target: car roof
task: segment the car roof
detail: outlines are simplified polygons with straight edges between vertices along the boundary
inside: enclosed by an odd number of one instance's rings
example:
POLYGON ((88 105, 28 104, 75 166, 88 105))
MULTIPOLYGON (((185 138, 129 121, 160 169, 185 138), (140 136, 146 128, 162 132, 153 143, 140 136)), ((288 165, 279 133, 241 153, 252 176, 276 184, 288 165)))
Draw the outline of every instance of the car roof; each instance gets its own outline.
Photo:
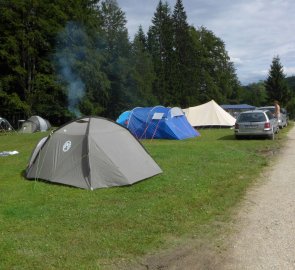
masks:
POLYGON ((242 112, 239 114, 252 113, 262 113, 266 111, 267 111, 267 109, 263 110, 254 109, 256 110, 251 110, 242 112))
POLYGON ((256 107, 260 109, 269 108, 275 108, 275 106, 263 106, 261 107, 256 107))

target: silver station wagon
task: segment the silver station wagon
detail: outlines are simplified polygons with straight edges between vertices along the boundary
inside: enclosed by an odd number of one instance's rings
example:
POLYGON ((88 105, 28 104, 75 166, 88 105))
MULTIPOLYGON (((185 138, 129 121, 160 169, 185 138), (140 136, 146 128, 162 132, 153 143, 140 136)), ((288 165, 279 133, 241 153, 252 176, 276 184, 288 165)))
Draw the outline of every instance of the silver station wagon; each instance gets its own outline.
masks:
POLYGON ((240 113, 236 121, 235 126, 235 137, 238 139, 244 137, 265 137, 270 139, 274 139, 276 134, 279 130, 278 121, 269 110, 253 110, 251 111, 247 111, 240 113))
MULTIPOLYGON (((281 108, 280 111, 280 117, 276 120, 278 120, 278 124, 280 128, 286 127, 288 124, 287 114, 285 109, 283 108, 281 108)), ((261 107, 255 109, 262 110, 269 110, 275 117, 275 106, 264 106, 266 107, 261 107)))

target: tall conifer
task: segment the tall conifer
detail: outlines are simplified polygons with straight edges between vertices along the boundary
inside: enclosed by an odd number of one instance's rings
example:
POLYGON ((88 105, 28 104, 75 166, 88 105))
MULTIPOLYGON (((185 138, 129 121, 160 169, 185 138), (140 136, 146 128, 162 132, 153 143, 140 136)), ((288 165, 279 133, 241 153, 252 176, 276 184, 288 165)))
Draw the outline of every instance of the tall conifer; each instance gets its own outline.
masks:
POLYGON ((155 12, 152 20, 152 24, 149 29, 148 34, 148 47, 149 51, 153 58, 154 69, 156 74, 156 78, 154 83, 153 90, 154 94, 162 105, 172 105, 172 99, 171 92, 170 90, 172 86, 171 75, 172 77, 173 59, 173 28, 170 9, 167 2, 164 3, 160 0, 155 12))
POLYGON ((102 37, 104 37, 104 53, 106 57, 103 69, 107 76, 110 84, 109 100, 104 115, 114 119, 127 107, 130 102, 129 98, 130 84, 128 79, 131 71, 129 58, 130 54, 130 43, 128 37, 128 32, 126 26, 126 20, 124 12, 120 9, 116 0, 106 0, 101 3, 101 5, 102 31, 102 37))
POLYGON ((189 26, 187 22, 187 16, 183 6, 182 0, 177 0, 175 5, 173 14, 172 18, 173 20, 173 75, 171 78, 172 82, 171 93, 173 105, 177 105, 183 107, 189 106, 191 102, 191 98, 194 94, 196 87, 194 80, 194 68, 193 49, 193 45, 191 37, 189 33, 189 26))
POLYGON ((277 56, 273 58, 272 63, 269 70, 268 77, 265 83, 266 90, 268 94, 269 102, 274 102, 272 101, 276 100, 285 105, 287 104, 289 99, 290 99, 290 91, 286 82, 282 64, 281 64, 279 56, 277 56))
POLYGON ((131 56, 132 64, 132 87, 132 93, 131 91, 133 106, 148 106, 157 105, 157 100, 153 93, 152 88, 155 77, 154 69, 153 65, 152 58, 147 49, 147 44, 146 37, 141 26, 135 36, 132 45, 132 58, 131 56))

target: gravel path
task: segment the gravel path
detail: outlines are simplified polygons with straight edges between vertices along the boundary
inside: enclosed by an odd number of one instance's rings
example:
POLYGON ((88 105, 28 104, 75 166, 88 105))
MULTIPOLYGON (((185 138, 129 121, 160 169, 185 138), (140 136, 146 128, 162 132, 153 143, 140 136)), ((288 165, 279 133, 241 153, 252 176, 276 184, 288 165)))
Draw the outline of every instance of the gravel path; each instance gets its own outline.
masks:
POLYGON ((266 181, 254 187, 248 193, 244 204, 238 215, 236 225, 237 230, 230 240, 229 246, 223 265, 220 269, 229 270, 263 270, 261 269, 269 270, 273 269, 280 270, 295 270, 295 127, 288 134, 288 141, 271 168, 266 174, 266 181))
POLYGON ((129 267, 125 269, 147 270, 295 270, 295 126, 288 134, 287 141, 284 148, 280 152, 269 168, 263 174, 263 178, 247 192, 245 199, 238 211, 232 226, 233 232, 227 239, 223 239, 225 245, 221 251, 213 249, 208 246, 196 243, 189 244, 185 247, 180 247, 174 250, 146 258, 141 264, 137 265, 133 268, 129 267))

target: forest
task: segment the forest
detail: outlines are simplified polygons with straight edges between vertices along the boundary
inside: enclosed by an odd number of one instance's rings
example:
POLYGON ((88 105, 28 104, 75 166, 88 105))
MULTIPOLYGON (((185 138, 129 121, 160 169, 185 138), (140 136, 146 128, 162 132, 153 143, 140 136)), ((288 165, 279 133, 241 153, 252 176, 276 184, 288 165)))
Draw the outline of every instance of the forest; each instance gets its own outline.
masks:
POLYGON ((160 0, 153 15, 149 29, 145 34, 140 24, 134 37, 130 38, 126 26, 126 16, 115 0, 41 0, 0 0, 0 116, 8 119, 14 124, 20 119, 25 119, 32 115, 39 115, 47 119, 54 125, 60 125, 71 119, 84 115, 98 115, 115 120, 121 112, 140 106, 152 106, 157 105, 186 107, 198 105, 213 99, 220 104, 233 104, 246 103, 257 106, 264 105, 277 99, 290 111, 294 115, 294 78, 285 78, 279 56, 274 56, 267 80, 245 86, 241 85, 222 39, 204 26, 196 28, 188 23, 182 0, 176 0, 175 7, 170 7, 168 3, 160 0))

